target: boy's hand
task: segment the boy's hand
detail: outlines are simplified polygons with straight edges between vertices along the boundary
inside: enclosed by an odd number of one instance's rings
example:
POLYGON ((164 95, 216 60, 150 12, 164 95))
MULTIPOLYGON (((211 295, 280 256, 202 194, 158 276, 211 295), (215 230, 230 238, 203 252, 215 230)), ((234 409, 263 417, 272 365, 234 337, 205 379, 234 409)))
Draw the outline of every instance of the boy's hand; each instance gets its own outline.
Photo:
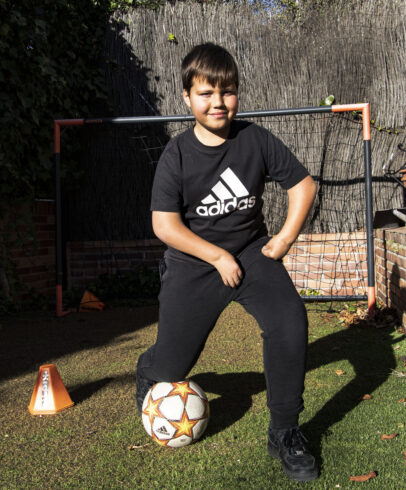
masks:
POLYGON ((278 235, 274 235, 262 249, 261 252, 267 257, 277 260, 281 259, 289 250, 291 246, 291 243, 284 239, 284 238, 277 234, 278 235))
POLYGON ((181 251, 199 258, 204 261, 212 265, 218 270, 225 285, 233 288, 238 286, 241 281, 243 274, 239 266, 232 255, 225 250, 201 238, 184 225, 180 213, 174 212, 167 212, 153 211, 152 216, 152 222, 154 231, 156 235, 161 241, 174 248, 181 251))
POLYGON ((232 255, 225 251, 219 257, 219 258, 212 262, 212 265, 218 270, 225 285, 233 288, 238 286, 240 284, 243 274, 239 266, 232 255))
POLYGON ((401 176, 401 180, 404 184, 405 188, 406 186, 406 169, 402 169, 401 171, 400 169, 401 176))

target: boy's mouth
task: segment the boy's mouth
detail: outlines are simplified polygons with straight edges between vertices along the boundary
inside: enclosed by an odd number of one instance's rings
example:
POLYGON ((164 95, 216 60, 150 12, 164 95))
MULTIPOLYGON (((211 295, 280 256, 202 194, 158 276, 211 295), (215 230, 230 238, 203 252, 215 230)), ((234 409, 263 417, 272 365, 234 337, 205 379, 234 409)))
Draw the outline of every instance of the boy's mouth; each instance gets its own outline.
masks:
POLYGON ((216 113, 212 113, 208 114, 212 117, 217 118, 222 118, 226 116, 228 114, 225 112, 217 112, 216 113))

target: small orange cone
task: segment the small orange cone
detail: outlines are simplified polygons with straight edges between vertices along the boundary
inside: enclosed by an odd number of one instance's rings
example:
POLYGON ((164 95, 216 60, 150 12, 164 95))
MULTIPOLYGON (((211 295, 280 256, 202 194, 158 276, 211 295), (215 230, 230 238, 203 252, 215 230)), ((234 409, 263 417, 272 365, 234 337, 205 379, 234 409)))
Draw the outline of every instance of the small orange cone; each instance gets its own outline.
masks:
POLYGON ((79 309, 79 313, 80 312, 95 310, 103 310, 104 306, 104 303, 100 301, 97 297, 90 292, 86 290, 84 293, 80 303, 79 309))
POLYGON ((34 415, 53 414, 70 407, 74 405, 54 364, 49 364, 40 366, 38 375, 29 406, 28 407, 30 413, 34 415))

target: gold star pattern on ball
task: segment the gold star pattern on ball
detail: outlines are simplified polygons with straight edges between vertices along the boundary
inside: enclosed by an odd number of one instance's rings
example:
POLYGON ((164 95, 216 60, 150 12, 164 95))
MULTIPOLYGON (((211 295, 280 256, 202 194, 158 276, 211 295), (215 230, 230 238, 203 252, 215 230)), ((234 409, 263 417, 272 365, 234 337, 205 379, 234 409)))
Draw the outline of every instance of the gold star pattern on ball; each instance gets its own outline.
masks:
POLYGON ((192 438, 193 438, 193 427, 197 424, 198 420, 193 420, 189 419, 187 414, 184 410, 181 420, 179 422, 173 421, 171 421, 171 425, 173 425, 177 430, 175 434, 175 438, 183 436, 181 435, 186 435, 192 438))
POLYGON ((189 394, 193 394, 199 396, 197 392, 192 389, 187 381, 183 381, 185 382, 177 382, 171 383, 174 387, 172 391, 170 392, 168 396, 179 395, 182 399, 185 404, 189 394))
POLYGON ((150 422, 151 425, 155 417, 163 417, 159 409, 159 407, 162 401, 162 397, 154 401, 150 395, 146 406, 142 413, 146 414, 149 418, 150 422))

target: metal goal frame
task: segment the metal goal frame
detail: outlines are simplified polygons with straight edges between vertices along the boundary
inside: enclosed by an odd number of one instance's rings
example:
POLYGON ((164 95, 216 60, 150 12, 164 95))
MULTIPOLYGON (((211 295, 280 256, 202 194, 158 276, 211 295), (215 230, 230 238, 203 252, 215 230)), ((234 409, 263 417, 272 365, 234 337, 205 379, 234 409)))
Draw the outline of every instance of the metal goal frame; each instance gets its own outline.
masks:
MULTIPOLYGON (((367 259, 367 295, 363 295, 347 297, 329 296, 318 296, 316 301, 353 300, 367 300, 369 314, 373 312, 376 304, 375 285, 373 226, 371 147, 370 103, 356 104, 336 105, 317 107, 294 108, 241 112, 236 114, 236 118, 266 117, 325 113, 356 112, 362 114, 365 196, 367 259)), ((56 268, 56 317, 62 317, 70 311, 63 311, 63 295, 62 286, 63 282, 62 223, 61 172, 61 128, 73 126, 83 126, 93 124, 128 124, 180 122, 195 120, 193 115, 172 115, 164 116, 109 117, 72 119, 54 119, 54 167, 55 189, 55 246, 56 268)), ((317 298, 303 296, 303 301, 313 301, 317 298)))

